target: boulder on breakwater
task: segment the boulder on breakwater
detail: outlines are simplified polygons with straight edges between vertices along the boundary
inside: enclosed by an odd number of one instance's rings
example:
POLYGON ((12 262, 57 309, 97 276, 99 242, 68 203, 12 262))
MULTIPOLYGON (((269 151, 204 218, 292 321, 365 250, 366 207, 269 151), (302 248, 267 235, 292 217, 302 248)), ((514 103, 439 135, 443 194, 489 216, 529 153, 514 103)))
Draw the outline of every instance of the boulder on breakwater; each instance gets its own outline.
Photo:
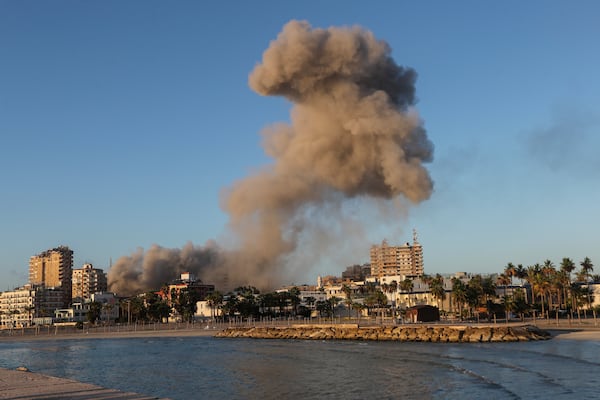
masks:
POLYGON ((494 325, 477 326, 455 325, 412 325, 390 326, 367 326, 361 327, 355 324, 321 324, 315 325, 236 327, 230 327, 216 334, 215 337, 224 338, 296 339, 317 340, 352 340, 422 342, 467 343, 474 342, 508 342, 546 340, 551 338, 550 333, 531 325, 506 326, 494 325))

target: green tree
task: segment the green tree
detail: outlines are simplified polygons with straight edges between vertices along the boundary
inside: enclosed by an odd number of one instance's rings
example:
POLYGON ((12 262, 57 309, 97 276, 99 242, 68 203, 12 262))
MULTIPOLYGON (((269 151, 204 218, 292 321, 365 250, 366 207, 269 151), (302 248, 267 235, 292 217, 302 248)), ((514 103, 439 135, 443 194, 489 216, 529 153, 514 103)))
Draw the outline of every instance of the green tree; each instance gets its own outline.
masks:
POLYGON ((215 310, 221 307, 223 303, 223 294, 218 291, 214 291, 210 293, 209 293, 206 298, 207 303, 211 309, 211 317, 214 321, 215 317, 215 310))
POLYGON ((144 297, 145 303, 146 313, 146 317, 149 321, 156 322, 161 322, 169 317, 171 310, 171 308, 166 301, 162 299, 159 295, 153 292, 147 292, 144 297))
POLYGON ((188 288, 182 288, 181 290, 177 291, 173 289, 171 297, 173 300, 173 307, 178 314, 181 318, 183 322, 192 322, 195 314, 197 310, 197 302, 199 298, 197 293, 193 290, 189 290, 188 288))
POLYGON ((348 314, 348 319, 350 319, 350 314, 353 302, 352 295, 352 291, 350 287, 346 284, 342 285, 342 291, 345 295, 345 297, 344 302, 347 308, 348 314))
POLYGON ((504 275, 506 275, 510 280, 509 284, 512 284, 512 278, 516 276, 517 272, 517 268, 515 266, 512 262, 509 262, 505 267, 504 271, 504 275))
POLYGON ((441 311, 442 307, 442 301, 446 299, 446 294, 444 286, 444 279, 440 274, 436 274, 436 276, 431 280, 429 285, 430 287, 430 291, 433 297, 438 301, 438 307, 441 311))
POLYGON ((328 302, 331 315, 333 318, 335 311, 335 309, 342 299, 339 298, 335 296, 331 296, 327 301, 328 302))
POLYGON ((401 282, 400 283, 400 290, 405 293, 408 293, 408 306, 411 307, 411 297, 414 288, 414 284, 412 280, 410 278, 406 278, 401 282))
POLYGON ((315 305, 316 309, 321 317, 329 317, 333 314, 331 314, 331 309, 330 304, 328 301, 320 300, 318 301, 317 301, 315 305))
POLYGON ((292 307, 293 313, 295 316, 298 312, 298 306, 300 305, 301 301, 300 295, 301 293, 298 287, 292 287, 292 288, 288 290, 288 298, 290 303, 292 307))
POLYGON ((462 320, 463 316, 463 307, 467 300, 467 293, 466 286, 463 281, 458 278, 454 277, 452 280, 452 289, 451 294, 457 307, 457 311, 461 320, 462 320))
POLYGON ((100 318, 102 308, 102 304, 94 301, 89 303, 89 307, 88 311, 86 315, 87 321, 93 324, 95 324, 100 318))
POLYGON ((505 314, 507 322, 508 322, 508 318, 510 301, 508 301, 507 294, 507 287, 511 282, 512 281, 510 277, 505 273, 498 275, 497 282, 497 284, 503 287, 503 302, 505 310, 505 314))
POLYGON ((586 282, 590 281, 591 272, 593 272, 593 264, 589 257, 585 257, 583 261, 580 263, 581 269, 581 274, 586 278, 586 282))

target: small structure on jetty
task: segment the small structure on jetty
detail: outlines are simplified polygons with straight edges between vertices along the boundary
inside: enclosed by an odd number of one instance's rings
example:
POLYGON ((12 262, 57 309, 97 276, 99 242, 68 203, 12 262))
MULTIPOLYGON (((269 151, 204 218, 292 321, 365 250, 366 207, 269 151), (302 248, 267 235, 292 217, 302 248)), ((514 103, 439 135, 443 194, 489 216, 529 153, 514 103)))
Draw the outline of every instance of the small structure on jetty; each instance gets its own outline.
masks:
POLYGON ((410 321, 414 323, 419 322, 432 322, 440 320, 440 316, 439 309, 436 307, 428 305, 415 305, 417 306, 409 307, 406 311, 406 318, 410 321))

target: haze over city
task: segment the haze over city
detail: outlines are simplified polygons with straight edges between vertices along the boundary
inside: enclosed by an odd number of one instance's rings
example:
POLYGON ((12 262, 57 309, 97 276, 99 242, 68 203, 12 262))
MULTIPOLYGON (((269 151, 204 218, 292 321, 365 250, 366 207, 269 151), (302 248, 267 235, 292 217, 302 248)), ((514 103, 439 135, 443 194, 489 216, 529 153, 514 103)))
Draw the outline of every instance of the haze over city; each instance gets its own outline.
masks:
MULTIPOLYGON (((41 2, 0 2, 0 166, 3 188, 0 200, 1 290, 26 283, 29 256, 64 243, 74 250, 76 268, 86 261, 106 270, 157 245, 167 249, 260 247, 254 232, 269 229, 254 218, 257 213, 289 232, 311 225, 294 244, 295 256, 285 258, 286 268, 273 267, 292 282, 313 282, 316 275, 337 274, 347 265, 368 261, 369 247, 386 239, 393 244, 411 240, 414 227, 423 246, 426 273, 499 272, 507 262, 529 264, 563 257, 600 259, 597 243, 600 160, 595 153, 599 145, 600 59, 595 49, 600 32, 596 19, 600 8, 597 3, 545 1, 480 4, 475 2, 365 5, 361 2, 213 5, 196 2, 89 2, 41 2), (277 86, 259 70, 268 68, 266 49, 277 48, 277 36, 292 39, 320 29, 336 29, 385 42, 389 48, 395 77, 407 75, 408 86, 395 91, 383 80, 377 80, 399 108, 409 147, 418 161, 417 178, 402 186, 386 175, 384 188, 344 182, 343 165, 298 191, 290 180, 331 152, 309 156, 305 165, 277 161, 285 125, 316 118, 293 107, 309 103, 302 89, 277 86), (265 168, 285 164, 283 177, 264 180, 265 168), (275 213, 266 192, 278 190, 275 213)), ((259 277, 263 266, 245 268, 246 252, 234 271, 259 277)), ((311 87, 309 98, 319 107, 321 95, 311 87)), ((286 240, 273 253, 287 255, 286 240)))

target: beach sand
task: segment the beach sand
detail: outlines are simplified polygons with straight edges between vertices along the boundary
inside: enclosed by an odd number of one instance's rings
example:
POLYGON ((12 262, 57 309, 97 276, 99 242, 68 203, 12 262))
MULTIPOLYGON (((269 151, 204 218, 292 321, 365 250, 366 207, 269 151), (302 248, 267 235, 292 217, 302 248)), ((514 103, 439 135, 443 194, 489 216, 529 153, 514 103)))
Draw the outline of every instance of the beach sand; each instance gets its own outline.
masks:
POLYGON ((101 332, 103 331, 89 332, 83 331, 75 333, 41 333, 37 335, 21 335, 17 332, 11 336, 5 335, 0 337, 0 342, 9 341, 27 341, 50 340, 71 340, 94 339, 110 339, 133 338, 158 337, 183 337, 214 336, 221 329, 197 329, 199 328, 189 329, 181 328, 179 329, 148 330, 130 331, 120 331, 101 332))
POLYGON ((582 329, 584 330, 556 330, 548 329, 551 333, 554 339, 563 340, 565 339, 570 340, 600 341, 600 330, 582 329))

